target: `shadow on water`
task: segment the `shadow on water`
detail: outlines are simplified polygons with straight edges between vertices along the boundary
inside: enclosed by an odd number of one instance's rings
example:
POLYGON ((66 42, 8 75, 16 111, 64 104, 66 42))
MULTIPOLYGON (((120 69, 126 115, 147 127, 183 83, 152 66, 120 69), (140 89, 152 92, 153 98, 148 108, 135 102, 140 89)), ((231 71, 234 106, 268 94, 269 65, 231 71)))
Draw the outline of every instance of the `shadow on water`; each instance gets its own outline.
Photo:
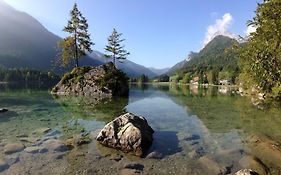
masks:
POLYGON ((171 131, 156 131, 153 136, 154 140, 153 139, 153 143, 148 151, 147 155, 155 153, 156 154, 154 158, 163 158, 167 156, 173 155, 177 153, 182 151, 182 149, 179 145, 179 138, 178 140, 177 132, 171 131))
POLYGON ((116 117, 126 112, 125 106, 126 107, 128 103, 128 98, 109 98, 101 99, 90 97, 77 97, 73 96, 75 97, 55 97, 55 99, 61 106, 65 111, 72 114, 74 118, 89 119, 95 119, 99 121, 108 122, 112 120, 116 117))

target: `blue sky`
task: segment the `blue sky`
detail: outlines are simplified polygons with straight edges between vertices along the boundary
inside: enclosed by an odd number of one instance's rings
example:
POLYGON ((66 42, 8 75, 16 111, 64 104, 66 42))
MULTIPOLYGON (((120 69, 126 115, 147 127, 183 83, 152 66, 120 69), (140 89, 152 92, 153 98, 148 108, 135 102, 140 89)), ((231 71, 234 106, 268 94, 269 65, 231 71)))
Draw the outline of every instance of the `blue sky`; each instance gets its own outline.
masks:
POLYGON ((212 38, 214 34, 220 33, 232 36, 237 35, 244 35, 247 28, 246 21, 253 18, 257 3, 261 0, 75 0, 4 0, 17 9, 28 13, 37 19, 50 31, 62 37, 66 35, 62 30, 64 26, 69 18, 69 12, 72 8, 74 2, 77 2, 79 8, 88 19, 91 36, 95 45, 93 49, 103 52, 104 48, 107 43, 107 38, 111 33, 114 27, 124 35, 126 48, 131 53, 129 59, 139 64, 149 67, 161 68, 170 67, 186 58, 190 51, 197 51, 201 49, 207 41, 212 38))

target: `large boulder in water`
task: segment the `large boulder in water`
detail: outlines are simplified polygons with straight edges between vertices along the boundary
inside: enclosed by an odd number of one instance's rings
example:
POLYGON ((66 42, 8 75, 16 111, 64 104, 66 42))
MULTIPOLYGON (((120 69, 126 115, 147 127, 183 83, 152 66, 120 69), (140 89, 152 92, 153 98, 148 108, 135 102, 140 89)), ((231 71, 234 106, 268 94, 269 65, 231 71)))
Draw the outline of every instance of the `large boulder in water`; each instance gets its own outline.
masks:
POLYGON ((90 96, 101 97, 124 96, 128 96, 129 89, 128 82, 128 78, 126 74, 116 68, 112 63, 110 63, 96 67, 79 67, 75 68, 69 73, 65 74, 59 83, 52 89, 52 93, 58 95, 67 96, 71 95, 78 96, 90 96))
POLYGON ((96 139, 101 144, 105 146, 121 150, 124 152, 131 153, 137 156, 142 156, 148 149, 152 143, 153 139, 153 135, 154 131, 148 124, 145 118, 129 113, 122 115, 117 118, 106 125, 100 132, 96 139))

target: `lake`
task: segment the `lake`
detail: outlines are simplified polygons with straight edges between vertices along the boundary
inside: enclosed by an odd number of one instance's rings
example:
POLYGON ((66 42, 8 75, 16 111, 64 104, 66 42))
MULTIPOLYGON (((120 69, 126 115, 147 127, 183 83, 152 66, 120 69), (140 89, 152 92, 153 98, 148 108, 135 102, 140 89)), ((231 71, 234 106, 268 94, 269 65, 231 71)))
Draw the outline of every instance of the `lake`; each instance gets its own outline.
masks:
POLYGON ((10 111, 0 114, 0 174, 120 174, 129 174, 123 169, 130 164, 137 166, 135 173, 152 174, 182 174, 195 175, 230 174, 244 168, 251 168, 262 174, 281 175, 281 111, 280 104, 274 103, 259 104, 256 100, 238 95, 235 88, 221 87, 206 87, 175 85, 131 85, 129 98, 122 98, 107 100, 101 100, 90 97, 70 97, 58 98, 51 95, 47 89, 42 89, 26 87, 8 87, 8 85, 0 85, 0 108, 6 108, 10 111), (119 115, 128 112, 144 116, 155 131, 154 136, 154 141, 146 157, 142 158, 135 157, 97 144, 94 139, 78 145, 68 150, 48 150, 41 148, 41 144, 50 140, 60 140, 65 143, 86 134, 91 140, 104 125, 119 115), (24 145, 25 149, 18 150, 13 153, 7 153, 7 145, 13 143, 24 145))

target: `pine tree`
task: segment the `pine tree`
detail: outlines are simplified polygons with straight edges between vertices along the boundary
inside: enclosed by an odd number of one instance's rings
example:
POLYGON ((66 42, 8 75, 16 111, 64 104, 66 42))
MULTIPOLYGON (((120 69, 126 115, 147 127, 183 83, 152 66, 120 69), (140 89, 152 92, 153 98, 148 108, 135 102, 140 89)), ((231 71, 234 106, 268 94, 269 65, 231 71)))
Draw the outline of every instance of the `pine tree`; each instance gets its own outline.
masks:
POLYGON ((75 3, 73 8, 70 13, 71 18, 68 22, 67 26, 64 27, 63 31, 64 31, 70 34, 70 35, 59 42, 59 47, 62 48, 62 52, 60 56, 61 58, 61 62, 63 66, 69 65, 71 61, 75 61, 75 66, 78 67, 79 65, 79 59, 86 55, 86 52, 92 52, 91 45, 95 44, 91 42, 90 35, 88 32, 88 25, 87 20, 82 14, 79 10, 76 3, 75 3))
POLYGON ((125 50, 124 48, 125 46, 120 44, 126 39, 121 39, 122 33, 118 33, 114 27, 112 34, 108 37, 108 44, 105 49, 107 53, 108 51, 109 53, 110 54, 105 54, 105 57, 108 58, 112 58, 113 60, 114 65, 116 66, 116 60, 125 60, 130 53, 125 50))

